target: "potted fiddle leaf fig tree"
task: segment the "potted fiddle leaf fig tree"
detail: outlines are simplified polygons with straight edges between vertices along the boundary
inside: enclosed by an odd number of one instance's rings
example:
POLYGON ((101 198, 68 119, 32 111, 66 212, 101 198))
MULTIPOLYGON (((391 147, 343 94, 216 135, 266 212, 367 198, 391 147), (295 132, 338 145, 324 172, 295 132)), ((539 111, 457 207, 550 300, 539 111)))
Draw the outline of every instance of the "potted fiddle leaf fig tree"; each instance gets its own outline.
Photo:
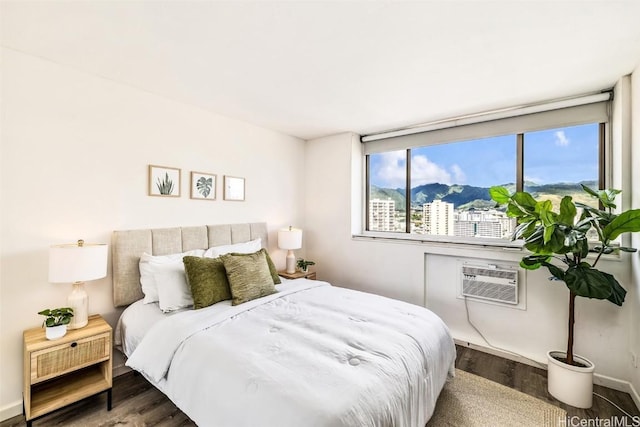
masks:
POLYGON ((634 248, 616 246, 613 241, 623 233, 640 231, 640 209, 629 210, 614 214, 616 195, 621 194, 619 190, 594 190, 582 184, 583 191, 597 199, 601 209, 579 203, 574 203, 571 196, 562 197, 558 211, 554 211, 551 200, 536 201, 532 195, 526 192, 516 192, 512 195, 505 187, 491 187, 490 192, 492 199, 501 205, 506 205, 506 214, 518 220, 512 238, 524 240, 524 247, 531 253, 523 257, 520 263, 521 267, 530 270, 546 267, 552 275, 551 279, 563 282, 569 290, 568 325, 567 352, 548 351, 548 391, 557 399, 575 407, 588 408, 592 406, 592 396, 594 364, 584 357, 576 355, 573 350, 574 341, 575 305, 576 296, 605 300, 621 307, 627 292, 611 274, 596 268, 603 255, 621 251, 636 252, 634 248), (588 233, 597 237, 597 241, 588 238, 588 233))

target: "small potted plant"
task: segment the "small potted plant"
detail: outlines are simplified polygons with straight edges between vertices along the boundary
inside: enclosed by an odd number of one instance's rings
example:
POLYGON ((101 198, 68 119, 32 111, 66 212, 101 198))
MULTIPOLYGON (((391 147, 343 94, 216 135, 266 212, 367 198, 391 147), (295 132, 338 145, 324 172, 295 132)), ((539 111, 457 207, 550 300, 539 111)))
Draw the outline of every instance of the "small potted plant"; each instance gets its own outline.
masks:
POLYGON ((315 265, 315 262, 301 258, 300 257, 297 261, 297 267, 301 272, 306 273, 308 272, 308 267, 312 265, 315 265))
POLYGON ((52 340, 61 338, 67 333, 67 326, 70 322, 73 315, 73 309, 68 307, 62 307, 64 308, 46 309, 37 313, 46 317, 42 325, 45 327, 45 334, 47 339, 52 340))

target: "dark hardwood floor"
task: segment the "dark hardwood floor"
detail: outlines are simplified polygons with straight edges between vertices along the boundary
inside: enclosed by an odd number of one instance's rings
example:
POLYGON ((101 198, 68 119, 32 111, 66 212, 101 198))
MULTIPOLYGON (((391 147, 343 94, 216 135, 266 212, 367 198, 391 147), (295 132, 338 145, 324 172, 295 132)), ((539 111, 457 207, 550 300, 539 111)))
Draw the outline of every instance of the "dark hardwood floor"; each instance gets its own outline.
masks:
MULTIPOLYGON (((67 407, 35 421, 33 427, 56 426, 74 427, 95 426, 159 426, 166 427, 196 425, 159 391, 152 386, 141 376, 130 372, 114 379, 113 388, 113 412, 106 412, 106 398, 104 394, 93 397, 67 407)), ((574 416, 588 420, 616 418, 623 421, 624 414, 601 398, 594 396, 593 407, 587 410, 574 408, 559 402, 550 396, 546 389, 546 371, 468 348, 458 346, 457 351, 456 367, 520 391, 565 409, 570 417, 574 416)), ((614 402, 634 417, 640 416, 640 412, 628 394, 596 385, 594 391, 614 402)), ((22 427, 26 425, 23 415, 0 422, 0 427, 22 427)), ((629 419, 626 423, 605 425, 638 426, 638 422, 629 419)), ((604 425, 606 424, 580 424, 574 420, 572 425, 604 425)))
MULTIPOLYGON (((545 370, 502 358, 465 347, 457 346, 456 367, 463 370, 483 377, 527 394, 566 410, 569 417, 577 417, 590 420, 616 417, 620 418, 625 416, 622 412, 606 401, 597 396, 593 396, 593 406, 589 409, 579 409, 560 402, 551 396, 547 390, 547 374, 545 370)), ((594 392, 610 400, 634 417, 640 416, 640 412, 629 394, 594 384, 594 392)), ((622 422, 621 426, 633 426, 639 424, 631 418, 626 424, 622 422)))

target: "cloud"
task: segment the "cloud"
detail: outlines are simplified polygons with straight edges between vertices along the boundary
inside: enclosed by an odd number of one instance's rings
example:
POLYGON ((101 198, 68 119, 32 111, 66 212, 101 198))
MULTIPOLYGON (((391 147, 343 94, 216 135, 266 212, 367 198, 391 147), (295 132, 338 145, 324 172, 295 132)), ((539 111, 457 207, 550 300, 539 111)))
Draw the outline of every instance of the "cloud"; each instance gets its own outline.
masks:
POLYGON ((566 136, 564 131, 556 131, 554 134, 555 140, 555 144, 558 146, 567 146, 570 144, 570 140, 566 136))
POLYGON ((431 161, 425 155, 417 155, 413 157, 412 164, 412 174, 413 186, 421 185, 429 183, 454 184, 462 184, 466 182, 466 175, 460 166, 454 163, 448 170, 446 168, 431 161))
POLYGON ((452 184, 453 182, 451 174, 446 169, 435 163, 430 161, 425 155, 417 155, 412 157, 412 186, 422 185, 428 183, 433 183, 452 184))
POLYGON ((457 184, 462 184, 466 183, 466 175, 459 165, 455 164, 453 164, 450 168, 453 175, 454 182, 457 184))
POLYGON ((392 152, 386 152, 379 155, 380 162, 379 166, 375 172, 376 180, 382 187, 393 188, 406 188, 406 156, 405 151, 394 151, 392 152))
MULTIPOLYGON (((460 166, 454 163, 449 170, 431 161, 424 155, 414 155, 412 158, 411 167, 412 187, 429 183, 454 184, 461 184, 466 182, 466 175, 460 166)), ((406 160, 404 151, 389 152, 381 153, 379 158, 380 162, 375 172, 375 181, 384 187, 391 188, 405 188, 406 182, 406 160)))

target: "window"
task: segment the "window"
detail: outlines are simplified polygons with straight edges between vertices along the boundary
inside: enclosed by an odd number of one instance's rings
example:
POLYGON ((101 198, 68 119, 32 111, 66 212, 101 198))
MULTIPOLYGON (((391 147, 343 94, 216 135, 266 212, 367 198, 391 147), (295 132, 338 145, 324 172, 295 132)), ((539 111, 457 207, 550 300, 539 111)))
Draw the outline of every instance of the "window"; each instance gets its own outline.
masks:
POLYGON ((551 199, 556 209, 564 195, 571 195, 574 200, 597 207, 597 202, 580 189, 580 183, 597 190, 600 186, 600 175, 601 163, 599 159, 600 147, 605 141, 600 141, 600 124, 588 124, 584 125, 546 130, 524 134, 524 148, 523 161, 524 180, 523 185, 524 190, 538 196, 551 199))
MULTIPOLYGON (((507 216, 504 211, 496 208, 488 193, 490 186, 503 185, 514 191, 523 189, 538 197, 550 198, 557 206, 563 196, 570 195, 577 201, 593 205, 595 201, 584 194, 580 183, 596 189, 604 186, 603 172, 606 117, 599 121, 559 126, 523 126, 527 130, 499 135, 464 139, 455 134, 457 129, 442 129, 423 134, 395 137, 388 141, 377 141, 365 149, 366 171, 366 230, 437 236, 450 236, 452 240, 481 238, 510 239, 515 221, 507 216), (447 136, 452 136, 452 142, 447 142, 447 136)), ((471 133, 493 135, 492 124, 485 122, 471 133)), ((516 126, 522 126, 522 117, 518 117, 516 126)), ((546 122, 550 122, 549 112, 545 112, 546 122)), ((567 121, 575 123, 575 118, 567 121)))
POLYGON ((407 154, 406 150, 399 150, 370 155, 368 160, 370 181, 369 189, 368 229, 372 231, 384 231, 405 232, 407 221, 407 200, 406 196, 407 180, 407 154))

